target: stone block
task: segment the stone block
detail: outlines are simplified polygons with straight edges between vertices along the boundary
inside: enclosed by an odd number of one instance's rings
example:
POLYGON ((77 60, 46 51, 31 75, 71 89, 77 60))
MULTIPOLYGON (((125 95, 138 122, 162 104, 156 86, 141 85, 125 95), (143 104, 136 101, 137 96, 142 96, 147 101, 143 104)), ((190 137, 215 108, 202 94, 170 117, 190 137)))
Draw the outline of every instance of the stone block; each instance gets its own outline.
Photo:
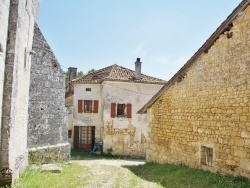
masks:
POLYGON ((42 173, 46 172, 57 173, 61 173, 62 171, 62 167, 60 167, 54 164, 47 164, 43 165, 41 170, 39 171, 42 173))
POLYGON ((234 150, 234 155, 240 157, 246 157, 247 156, 247 152, 246 151, 242 149, 243 150, 237 149, 234 150))
POLYGON ((249 173, 250 171, 250 159, 245 158, 241 158, 240 161, 240 168, 248 171, 249 173))
POLYGON ((238 146, 244 146, 244 139, 240 139, 238 138, 236 139, 235 140, 235 145, 238 146))
POLYGON ((225 161, 227 165, 235 166, 236 164, 237 163, 233 160, 227 160, 225 161))

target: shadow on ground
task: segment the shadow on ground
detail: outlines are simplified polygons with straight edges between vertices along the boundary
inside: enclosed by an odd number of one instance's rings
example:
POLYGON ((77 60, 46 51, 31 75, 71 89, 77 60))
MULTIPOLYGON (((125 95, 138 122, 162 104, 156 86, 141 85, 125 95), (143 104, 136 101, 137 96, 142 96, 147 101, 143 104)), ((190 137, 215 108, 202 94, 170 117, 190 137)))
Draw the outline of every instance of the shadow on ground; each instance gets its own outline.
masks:
POLYGON ((225 188, 232 187, 243 188, 250 187, 250 181, 246 178, 240 177, 224 176, 210 172, 197 169, 190 168, 185 165, 160 164, 153 163, 146 163, 145 165, 131 166, 121 166, 126 168, 132 172, 138 177, 147 181, 154 182, 163 187, 175 188, 207 188, 216 187, 225 188))
POLYGON ((71 150, 71 160, 89 160, 93 159, 91 160, 102 159, 111 159, 109 160, 115 159, 132 160, 136 159, 137 160, 144 160, 144 159, 132 157, 130 156, 117 156, 109 154, 102 154, 90 153, 90 150, 71 150))

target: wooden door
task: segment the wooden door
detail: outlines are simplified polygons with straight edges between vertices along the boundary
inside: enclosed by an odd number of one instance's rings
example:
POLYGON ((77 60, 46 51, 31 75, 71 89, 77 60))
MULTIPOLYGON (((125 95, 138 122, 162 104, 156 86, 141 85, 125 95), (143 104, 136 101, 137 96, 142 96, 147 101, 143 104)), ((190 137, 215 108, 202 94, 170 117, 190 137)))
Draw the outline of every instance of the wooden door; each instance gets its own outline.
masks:
POLYGON ((95 139, 95 127, 91 126, 83 126, 85 127, 81 127, 80 136, 80 148, 83 149, 92 149, 94 145, 95 139))

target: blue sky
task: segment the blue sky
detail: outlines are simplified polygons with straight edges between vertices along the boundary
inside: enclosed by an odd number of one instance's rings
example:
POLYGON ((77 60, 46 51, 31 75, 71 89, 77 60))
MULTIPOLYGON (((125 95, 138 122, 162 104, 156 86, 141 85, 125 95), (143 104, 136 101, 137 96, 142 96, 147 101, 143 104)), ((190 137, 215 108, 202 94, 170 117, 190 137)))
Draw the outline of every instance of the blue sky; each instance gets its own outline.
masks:
POLYGON ((92 68, 98 69, 115 64, 134 70, 134 63, 137 58, 141 58, 142 66, 142 72, 148 75, 167 80, 171 78, 201 46, 242 0, 181 0, 177 1, 163 0, 79 0, 41 0, 39 16, 39 25, 45 37, 50 45, 61 65, 65 67, 76 67, 85 73, 92 68))

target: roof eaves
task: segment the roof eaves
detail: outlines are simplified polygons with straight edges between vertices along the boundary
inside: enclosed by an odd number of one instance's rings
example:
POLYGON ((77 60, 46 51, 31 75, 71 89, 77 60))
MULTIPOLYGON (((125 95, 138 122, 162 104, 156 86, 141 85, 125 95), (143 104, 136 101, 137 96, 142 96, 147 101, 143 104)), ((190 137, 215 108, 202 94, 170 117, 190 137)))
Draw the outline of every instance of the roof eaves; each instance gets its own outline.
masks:
POLYGON ((160 82, 154 81, 156 82, 152 81, 144 81, 132 80, 128 80, 116 79, 112 79, 108 78, 110 79, 103 79, 103 81, 109 81, 124 82, 129 82, 136 83, 151 84, 155 84, 164 85, 168 82, 167 81, 163 82, 165 81, 160 82))
POLYGON ((244 10, 249 6, 250 2, 250 0, 243 0, 233 11, 227 18, 216 30, 209 38, 187 62, 169 81, 166 85, 149 100, 137 113, 140 114, 146 113, 148 108, 150 108, 154 103, 157 99, 159 99, 162 94, 181 76, 185 75, 185 71, 187 71, 201 54, 208 51, 213 44, 219 37, 220 35, 226 31, 229 27, 231 28, 232 21, 235 20, 240 12, 244 10))

